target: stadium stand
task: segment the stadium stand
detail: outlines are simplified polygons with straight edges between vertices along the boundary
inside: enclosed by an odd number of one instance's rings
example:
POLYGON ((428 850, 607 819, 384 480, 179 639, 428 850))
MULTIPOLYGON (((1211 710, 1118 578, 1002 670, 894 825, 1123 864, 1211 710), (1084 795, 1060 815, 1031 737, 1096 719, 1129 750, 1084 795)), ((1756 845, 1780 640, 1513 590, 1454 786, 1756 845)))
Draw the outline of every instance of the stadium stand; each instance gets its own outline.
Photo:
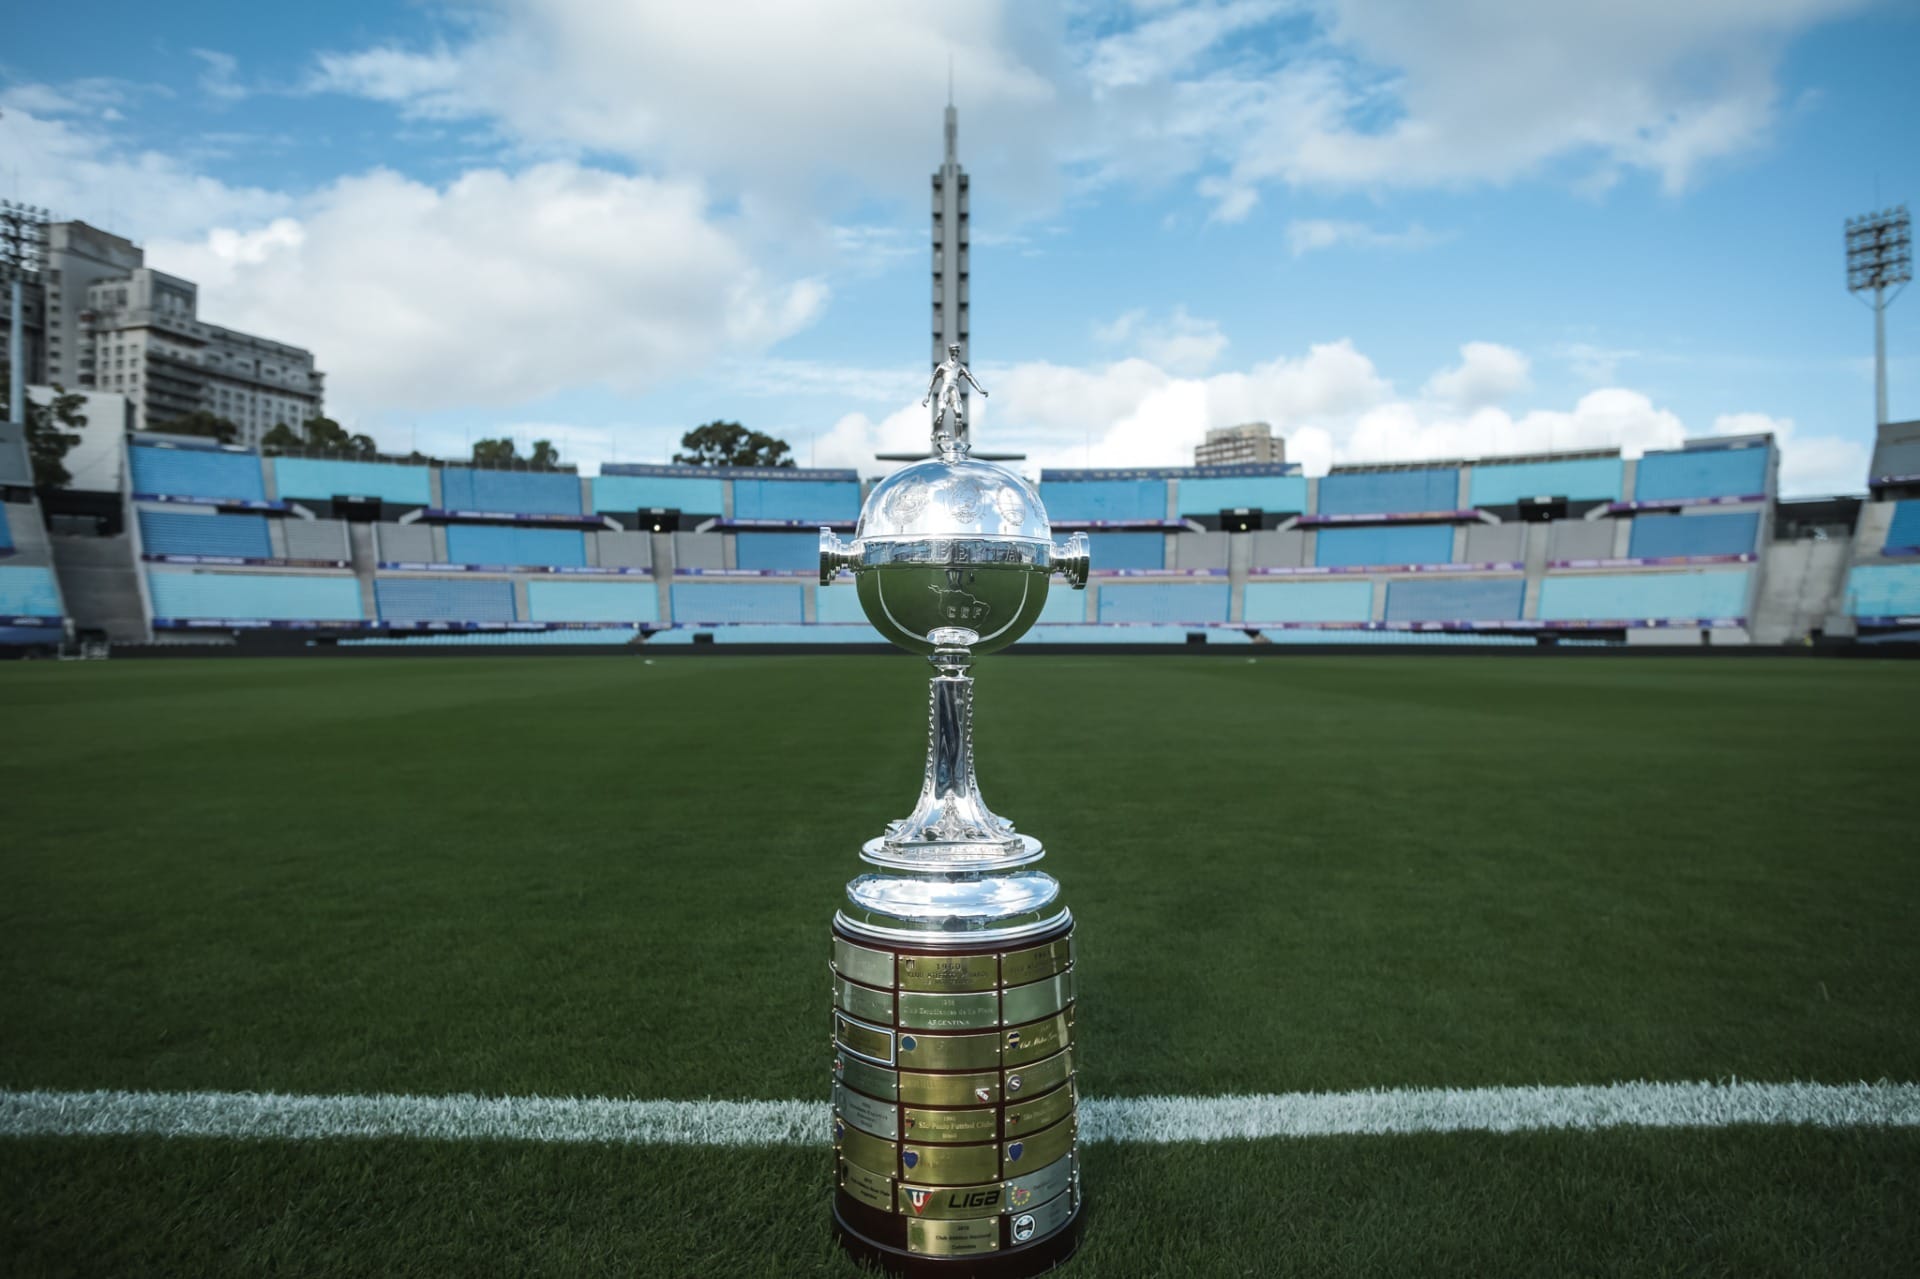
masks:
POLYGON ((671 591, 673 619, 675 623, 803 622, 803 588, 797 584, 774 583, 681 581, 674 584, 671 591))
POLYGON ((1166 535, 1159 533, 1093 533, 1089 538, 1092 563, 1097 573, 1109 573, 1127 570, 1138 571, 1165 569, 1165 553, 1166 535))
POLYGON ((1734 619, 1746 617, 1750 572, 1746 569, 1649 573, 1625 572, 1586 576, 1547 576, 1542 583, 1538 613, 1540 620, 1583 621, 1734 619))
POLYGON ((1213 516, 1225 509, 1259 509, 1269 515, 1303 513, 1307 508, 1308 485, 1305 477, 1297 475, 1238 475, 1232 476, 1182 478, 1177 481, 1175 496, 1179 513, 1188 516, 1213 516))
POLYGON ((1201 623, 1227 622, 1231 590, 1227 583, 1188 582, 1131 583, 1107 583, 1100 588, 1098 598, 1098 620, 1102 622, 1201 623))
POLYGON ((1527 525, 1509 522, 1505 524, 1467 524, 1463 562, 1476 564, 1522 562, 1526 556, 1527 525))
POLYGON ((820 540, 817 535, 793 533, 741 533, 736 536, 736 567, 742 570, 782 573, 818 574, 820 540))
POLYGON ((324 519, 288 519, 279 521, 279 531, 284 543, 284 556, 290 560, 319 560, 337 562, 347 562, 351 557, 348 525, 344 521, 324 519))
POLYGON ((155 620, 228 619, 258 621, 358 621, 364 618, 357 580, 345 575, 283 575, 263 573, 224 573, 153 569, 146 574, 155 620))
POLYGON ((1050 589, 1048 596, 1036 624, 1079 624, 1088 622, 1090 605, 1097 614, 1097 591, 1090 592, 1076 591, 1056 582, 1050 589))
MULTIPOLYGON (((1459 470, 1449 469, 1346 472, 1337 469, 1319 481, 1316 513, 1322 515, 1355 515, 1450 511, 1459 508, 1459 470)), ((1420 562, 1383 560, 1371 562, 1420 562)))
POLYGON ((1462 577, 1449 575, 1410 579, 1396 579, 1388 584, 1385 621, 1394 622, 1469 621, 1476 622, 1504 622, 1521 620, 1526 580, 1521 577, 1462 577))
POLYGON ((1750 554, 1755 552, 1760 525, 1759 511, 1692 515, 1640 515, 1633 520, 1628 555, 1633 558, 1698 557, 1750 554))
POLYGON ((1217 532, 1189 533, 1177 534, 1172 541, 1173 554, 1171 567, 1184 571, 1204 570, 1224 572, 1231 568, 1231 534, 1217 532))
POLYGON ((561 472, 524 472, 445 467, 440 470, 441 506, 446 510, 520 514, 576 515, 581 513, 581 480, 576 474, 561 472))
POLYGON ((1476 464, 1470 471, 1469 504, 1474 507, 1505 507, 1533 497, 1561 497, 1576 502, 1596 500, 1617 501, 1623 496, 1625 463, 1619 456, 1508 463, 1476 464))
POLYGON ((1306 534, 1297 530, 1263 530, 1246 535, 1251 539, 1251 567, 1255 569, 1268 568, 1295 568, 1305 565, 1306 547, 1306 534))
POLYGON ((688 473, 679 477, 663 475, 603 474, 591 480, 592 501, 594 511, 634 519, 636 511, 656 509, 679 511, 687 515, 719 516, 725 509, 725 481, 692 472, 691 468, 684 468, 688 473))
POLYGON ((676 570, 720 570, 726 568, 726 554, 725 537, 717 533, 699 533, 679 532, 673 536, 674 563, 676 570))
POLYGON ((595 545, 596 562, 600 567, 650 570, 652 562, 651 534, 644 532, 602 530, 592 534, 595 545))
POLYGON ((261 459, 256 453, 213 447, 147 443, 133 443, 128 449, 132 491, 136 495, 191 497, 245 501, 266 501, 261 459))
MULTIPOLYGON (((865 624, 866 619, 858 598, 857 589, 851 579, 843 576, 830 586, 817 589, 816 598, 816 621, 820 624, 865 624)), ((1048 604, 1050 609, 1055 598, 1050 593, 1048 604)))
POLYGON ((1454 531, 1452 526, 1441 524, 1401 525, 1322 528, 1316 534, 1316 565, 1322 567, 1361 567, 1452 562, 1454 531))
POLYGON ((653 623, 659 618, 657 590, 652 582, 589 580, 534 580, 528 583, 528 616, 531 621, 574 623, 653 623))
POLYGON ((513 582, 498 578, 407 577, 376 578, 375 587, 379 618, 384 621, 404 623, 435 622, 499 623, 516 621, 513 582))
POLYGON ((405 524, 383 522, 376 525, 375 532, 379 561, 385 563, 424 563, 445 562, 436 549, 434 527, 423 523, 405 524))
POLYGON ((543 630, 508 630, 435 632, 413 635, 373 635, 340 639, 338 643, 345 647, 380 646, 479 647, 483 648, 512 647, 595 646, 631 644, 640 638, 641 632, 634 628, 618 626, 596 626, 589 628, 543 630))
POLYGON ((1635 502, 1756 496, 1771 493, 1769 469, 1772 452, 1770 445, 1744 441, 1726 442, 1703 441, 1679 450, 1646 452, 1637 464, 1634 486, 1635 502))
POLYGON ((446 528, 448 562, 472 565, 582 567, 586 565, 585 535, 577 530, 506 525, 452 524, 446 528))
POLYGON ((1920 618, 1920 564, 1865 564, 1852 567, 1846 592, 1847 611, 1856 618, 1920 618))
POLYGON ((262 560, 275 559, 266 517, 249 514, 201 514, 159 510, 143 509, 138 512, 144 552, 150 555, 210 556, 262 560))
POLYGON ((1253 643, 1253 638, 1242 629, 1221 625, 1090 624, 1040 624, 1031 630, 1021 643, 1094 645, 1145 644, 1187 646, 1196 636, 1207 644, 1244 645, 1253 643))
POLYGON ((1168 517, 1168 480, 1152 478, 1100 479, 1063 478, 1076 473, 1043 472, 1039 495, 1050 519, 1056 525, 1083 523, 1162 521, 1168 517))
POLYGON ((1267 623, 1357 623, 1371 620, 1374 590, 1372 582, 1363 578, 1334 581, 1251 582, 1245 588, 1244 619, 1248 624, 1267 623))
POLYGON ((1882 549, 1882 554, 1913 553, 1920 552, 1920 499, 1895 502, 1882 549))
POLYGON ((11 528, 11 502, 0 506, 0 555, 11 555, 16 547, 11 528))
POLYGON ((377 499, 394 505, 421 508, 433 505, 429 467, 419 465, 284 457, 270 460, 277 494, 283 500, 301 499, 330 500, 337 496, 377 499))
POLYGON ((732 520, 788 521, 815 524, 853 521, 858 517, 860 505, 860 484, 857 479, 733 479, 732 484, 732 520))
POLYGON ((1607 520, 1555 520, 1550 523, 1547 557, 1549 561, 1602 560, 1612 558, 1615 541, 1615 522, 1607 520))
POLYGON ((0 616, 9 617, 59 618, 63 614, 57 582, 52 569, 42 566, 0 564, 0 616))

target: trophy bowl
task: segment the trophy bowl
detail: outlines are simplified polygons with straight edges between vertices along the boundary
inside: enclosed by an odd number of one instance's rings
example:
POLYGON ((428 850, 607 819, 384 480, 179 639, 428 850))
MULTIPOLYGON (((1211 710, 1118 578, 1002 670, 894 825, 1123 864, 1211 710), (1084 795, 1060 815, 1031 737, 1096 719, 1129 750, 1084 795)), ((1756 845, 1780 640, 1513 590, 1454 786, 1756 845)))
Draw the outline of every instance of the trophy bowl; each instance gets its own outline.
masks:
POLYGON ((934 653, 933 631, 958 627, 978 636, 968 647, 974 655, 996 652, 1024 636, 1044 609, 1052 574, 1063 573, 1076 588, 1085 584, 1089 559, 1086 535, 1073 533, 1064 545, 1056 545, 1039 495, 1026 480, 1005 468, 951 451, 902 468, 873 488, 862 508, 853 540, 847 543, 825 528, 821 533, 821 583, 829 583, 843 569, 853 572, 862 608, 870 623, 895 645, 923 656, 934 653))

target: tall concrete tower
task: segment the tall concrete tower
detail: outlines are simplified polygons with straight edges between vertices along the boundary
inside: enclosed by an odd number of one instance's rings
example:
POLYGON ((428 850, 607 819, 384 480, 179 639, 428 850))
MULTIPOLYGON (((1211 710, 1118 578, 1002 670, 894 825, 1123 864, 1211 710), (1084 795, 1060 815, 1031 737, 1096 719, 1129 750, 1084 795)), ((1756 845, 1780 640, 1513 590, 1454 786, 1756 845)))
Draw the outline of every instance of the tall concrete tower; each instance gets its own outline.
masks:
POLYGON ((932 176, 932 366, 937 366, 946 358, 948 345, 958 344, 963 362, 970 362, 968 298, 968 178, 957 159, 957 112, 950 99, 945 111, 945 152, 943 164, 932 176))

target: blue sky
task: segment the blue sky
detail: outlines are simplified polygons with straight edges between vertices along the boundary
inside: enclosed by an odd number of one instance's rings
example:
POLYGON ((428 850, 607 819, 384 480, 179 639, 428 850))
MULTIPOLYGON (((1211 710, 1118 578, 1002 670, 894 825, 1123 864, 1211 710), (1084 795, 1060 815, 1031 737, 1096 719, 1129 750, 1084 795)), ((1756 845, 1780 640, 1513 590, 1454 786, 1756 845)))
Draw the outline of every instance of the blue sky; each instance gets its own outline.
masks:
MULTIPOLYGON (((905 5, 886 0, 609 5, 579 0, 504 0, 488 5, 89 6, 87 41, 48 10, 16 22, 0 63, 0 192, 133 236, 157 266, 200 281, 203 316, 311 346, 329 377, 329 409, 390 447, 457 453, 482 434, 551 435, 578 461, 663 460, 689 425, 724 416, 785 436, 804 460, 847 465, 920 441, 928 308, 927 174, 937 164, 950 58, 973 197, 972 309, 975 370, 993 393, 975 427, 983 443, 1025 449, 1036 464, 1179 464, 1207 425, 1271 420, 1312 472, 1334 461, 1473 456, 1599 445, 1659 448, 1688 436, 1771 428, 1783 437, 1789 491, 1858 490, 1872 437, 1871 316, 1842 286, 1844 218, 1920 195, 1919 11, 1865 0, 1618 0, 1604 7, 1503 0, 1231 0, 1227 3, 905 5)), ((1890 311, 1891 414, 1920 417, 1920 299, 1890 311)))

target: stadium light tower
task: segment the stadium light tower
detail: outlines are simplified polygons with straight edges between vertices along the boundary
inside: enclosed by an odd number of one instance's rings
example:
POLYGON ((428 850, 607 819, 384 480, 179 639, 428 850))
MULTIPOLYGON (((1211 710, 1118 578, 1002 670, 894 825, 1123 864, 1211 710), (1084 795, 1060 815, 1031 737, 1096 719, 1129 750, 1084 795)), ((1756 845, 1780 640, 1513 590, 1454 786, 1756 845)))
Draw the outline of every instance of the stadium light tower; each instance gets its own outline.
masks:
POLYGON ((1857 295, 1872 295, 1868 304, 1875 315, 1875 352, 1876 426, 1888 422, 1884 312, 1912 278, 1910 215, 1905 204, 1848 220, 1845 229, 1846 257, 1849 291, 1857 295))

